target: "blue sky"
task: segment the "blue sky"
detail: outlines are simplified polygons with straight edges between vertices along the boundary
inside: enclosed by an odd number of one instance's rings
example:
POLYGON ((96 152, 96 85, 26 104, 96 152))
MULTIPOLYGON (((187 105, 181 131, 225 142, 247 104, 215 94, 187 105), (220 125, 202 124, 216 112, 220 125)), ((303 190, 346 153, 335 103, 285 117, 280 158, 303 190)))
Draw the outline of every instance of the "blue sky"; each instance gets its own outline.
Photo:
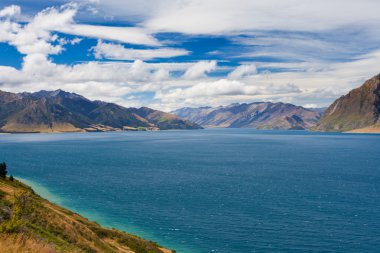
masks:
POLYGON ((3 0, 0 5, 0 89, 14 92, 62 89, 80 94, 90 98, 119 103, 126 106, 147 106, 167 111, 182 107, 215 106, 238 102, 281 101, 309 107, 320 107, 329 105, 333 100, 380 72, 380 17, 378 13, 380 2, 373 0, 354 1, 324 0, 312 3, 299 0, 270 0, 266 1, 242 0, 151 0, 147 1, 129 0, 42 1, 32 0, 9 1, 3 0))

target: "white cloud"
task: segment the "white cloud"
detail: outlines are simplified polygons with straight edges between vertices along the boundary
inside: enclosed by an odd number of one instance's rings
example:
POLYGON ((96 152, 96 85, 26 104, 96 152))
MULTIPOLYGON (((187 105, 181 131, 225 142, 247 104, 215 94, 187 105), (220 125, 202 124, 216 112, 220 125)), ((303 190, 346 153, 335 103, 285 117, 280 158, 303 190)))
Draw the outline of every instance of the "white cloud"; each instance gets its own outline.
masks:
POLYGON ((239 81, 223 79, 209 82, 202 82, 194 85, 188 88, 180 89, 175 89, 171 92, 166 94, 160 94, 157 98, 175 98, 179 99, 188 98, 211 97, 216 96, 237 95, 248 94, 253 95, 259 93, 259 89, 255 86, 247 85, 239 81))
POLYGON ((75 24, 71 24, 64 27, 59 28, 53 30, 68 34, 109 40, 117 41, 125 43, 145 45, 154 46, 160 46, 160 42, 151 35, 145 29, 136 27, 121 27, 105 26, 91 25, 75 24))
POLYGON ((306 104, 302 106, 305 108, 318 108, 318 105, 316 104, 306 104))
POLYGON ((126 60, 134 60, 138 59, 142 60, 146 60, 162 58, 170 58, 180 56, 188 55, 190 52, 186 50, 180 49, 169 48, 147 49, 129 49, 119 44, 110 43, 106 43, 99 40, 96 46, 92 48, 93 51, 96 58, 101 59, 126 60))
POLYGON ((295 84, 285 84, 287 85, 280 84, 276 85, 264 82, 257 78, 255 82, 251 82, 225 79, 212 79, 205 81, 199 82, 187 87, 179 88, 174 87, 169 90, 159 90, 156 94, 156 98, 168 105, 168 104, 177 107, 175 103, 185 104, 188 106, 203 106, 208 105, 217 106, 221 104, 227 104, 231 102, 241 102, 243 101, 252 102, 256 100, 262 100, 262 98, 267 97, 265 100, 273 100, 273 98, 286 95, 291 97, 302 92, 295 84))
POLYGON ((155 81, 161 81, 168 80, 170 79, 170 75, 169 71, 163 68, 159 68, 161 69, 156 70, 153 75, 152 79, 155 81))
POLYGON ((0 17, 10 17, 15 16, 21 14, 21 8, 19 6, 15 5, 11 5, 6 7, 1 10, 0 11, 0 17))
POLYGON ((225 1, 215 0, 150 0, 149 2, 137 0, 129 0, 127 5, 124 0, 101 0, 97 3, 103 11, 114 15, 118 18, 131 21, 131 17, 143 23, 150 29, 157 31, 179 32, 193 34, 208 34, 241 32, 257 30, 280 30, 315 31, 336 29, 340 27, 363 26, 369 29, 377 29, 380 19, 378 12, 380 8, 380 2, 375 0, 325 0, 315 1, 293 0, 289 1, 277 0, 256 1, 248 0, 225 1))
MULTIPOLYGON (((157 46, 161 44, 151 35, 146 32, 145 29, 134 27, 113 27, 76 24, 74 20, 79 8, 77 4, 72 3, 57 7, 48 8, 40 12, 35 16, 25 25, 5 19, 0 21, 0 42, 5 42, 15 46, 20 53, 24 54, 41 53, 46 55, 57 54, 63 51, 62 45, 64 41, 52 32, 60 32, 74 35, 120 41, 127 43, 157 46), (54 44, 56 40, 59 45, 54 44)), ((11 6, 0 10, 1 16, 7 16, 14 15, 20 12, 20 6, 11 6)), ((76 38, 69 43, 74 44, 78 43, 80 38, 76 38)))
POLYGON ((194 67, 194 64, 184 63, 148 63, 138 60, 132 63, 121 63, 117 62, 107 63, 92 62, 76 64, 72 66, 61 65, 53 63, 43 54, 32 54, 25 57, 23 67, 20 71, 10 67, 0 67, 0 83, 1 89, 14 92, 31 91, 37 91, 41 89, 52 90, 60 88, 69 91, 78 93, 90 98, 120 103, 126 106, 144 105, 169 111, 173 109, 185 106, 224 105, 235 102, 274 101, 286 101, 302 105, 309 104, 314 104, 318 107, 326 106, 332 101, 352 88, 360 85, 366 79, 378 72, 378 63, 380 59, 380 52, 364 55, 353 62, 347 63, 330 64, 324 68, 301 72, 292 72, 265 74, 259 73, 240 80, 222 79, 204 76, 199 79, 188 79, 184 77, 175 77, 171 76, 171 71, 185 71, 194 67), (154 100, 141 101, 138 97, 124 101, 123 97, 146 91, 156 93, 154 100))
POLYGON ((52 7, 43 10, 36 15, 33 20, 26 26, 37 31, 52 31, 62 29, 68 25, 74 22, 74 18, 78 10, 78 6, 75 4, 71 4, 67 5, 64 5, 58 8, 52 7))
POLYGON ((70 45, 75 45, 79 44, 82 40, 83 39, 77 37, 75 38, 74 38, 70 40, 71 39, 62 38, 56 39, 59 43, 61 46, 69 44, 70 45))
MULTIPOLYGON (((302 105, 309 104, 324 106, 350 89, 359 85, 366 79, 379 72, 380 52, 376 51, 351 58, 350 62, 334 62, 322 59, 318 61, 311 57, 302 62, 244 62, 226 77, 214 77, 208 73, 223 69, 214 61, 155 63, 147 63, 142 60, 188 54, 186 50, 162 47, 161 43, 151 35, 153 31, 164 30, 179 31, 187 33, 230 33, 250 29, 261 29, 260 24, 266 24, 267 29, 277 28, 282 29, 301 29, 305 24, 297 24, 309 12, 309 8, 316 8, 314 14, 304 19, 306 24, 317 16, 326 15, 321 24, 311 25, 310 29, 330 29, 336 25, 347 24, 344 17, 345 13, 339 13, 336 20, 328 22, 332 11, 318 12, 324 9, 320 3, 309 3, 311 7, 303 6, 306 13, 297 13, 298 7, 290 8, 288 3, 306 5, 298 0, 282 2, 270 0, 269 3, 278 3, 278 8, 269 8, 268 2, 238 1, 240 5, 232 2, 207 0, 203 1, 153 1, 148 3, 143 1, 135 2, 136 10, 132 10, 141 20, 141 27, 112 27, 77 24, 74 19, 79 8, 74 4, 44 10, 26 23, 17 23, 7 15, 0 19, 0 42, 5 42, 16 47, 24 55, 22 69, 0 66, 0 88, 13 92, 61 89, 78 93, 90 98, 120 103, 129 106, 143 105, 137 94, 147 92, 155 93, 154 99, 145 100, 144 105, 159 109, 170 110, 185 106, 223 105, 236 102, 271 101, 287 101, 302 105), (100 41, 94 51, 98 58, 136 60, 132 63, 112 62, 87 62, 70 65, 56 64, 48 56, 62 53, 65 49, 65 45, 80 43, 80 38, 69 40, 54 31, 81 36, 134 44, 148 45, 156 49, 131 49, 121 44, 100 41), (282 69, 282 72, 257 72, 256 68, 261 69, 282 69), (280 12, 280 16, 258 13, 267 9, 275 13, 280 12), (294 19, 284 18, 284 13, 295 13, 294 19), (164 3, 168 5, 166 10, 153 7, 164 3), (173 5, 179 8, 179 15, 174 12, 173 5), (209 22, 201 21, 202 17, 210 17, 209 22), (183 14, 193 15, 191 20, 183 14), (213 3, 216 10, 211 9, 210 3, 213 3), (206 10, 198 10, 206 6, 206 10), (281 16, 283 24, 279 24, 281 16), (225 21, 220 15, 225 15, 225 21), (142 28, 144 24, 149 28, 142 28), (169 14, 166 18, 163 13, 169 14), (183 19, 177 17, 181 14, 183 19), (142 12, 149 9, 148 13, 142 12), (123 99, 128 96, 128 100, 123 99)), ((249 46, 256 45, 270 48, 266 51, 256 52, 279 55, 285 51, 291 55, 298 52, 298 47, 308 52, 318 48, 322 51, 340 49, 318 39, 312 40, 303 37, 293 38, 282 41, 280 36, 271 41, 269 37, 258 38, 250 35, 242 44, 249 46), (293 41, 295 46, 289 52, 282 49, 293 41)), ((358 25, 368 23, 369 17, 377 18, 370 13, 360 21, 356 15, 353 19, 358 25)), ((375 2, 364 1, 365 8, 375 5, 375 2)), ((350 8, 355 5, 352 1, 346 4, 342 8, 350 8)), ((334 5, 341 1, 331 0, 327 5, 334 5)))
POLYGON ((256 65, 252 64, 248 64, 250 65, 242 65, 238 66, 235 70, 230 73, 229 73, 228 77, 231 79, 239 79, 246 76, 253 75, 257 73, 256 65))
POLYGON ((0 27, 2 31, 0 34, 0 41, 8 43, 16 47, 19 52, 26 55, 33 54, 43 54, 47 55, 60 53, 62 49, 61 45, 54 45, 51 43, 58 38, 52 35, 50 30, 55 27, 61 27, 72 21, 72 19, 76 12, 76 10, 71 7, 66 6, 59 10, 53 8, 49 8, 39 13, 28 23, 24 25, 21 25, 17 23, 8 21, 0 21, 0 27))
POLYGON ((187 69, 183 76, 187 79, 197 79, 201 78, 206 77, 206 73, 209 73, 217 69, 217 62, 214 60, 211 61, 201 61, 196 63, 192 66, 187 69))

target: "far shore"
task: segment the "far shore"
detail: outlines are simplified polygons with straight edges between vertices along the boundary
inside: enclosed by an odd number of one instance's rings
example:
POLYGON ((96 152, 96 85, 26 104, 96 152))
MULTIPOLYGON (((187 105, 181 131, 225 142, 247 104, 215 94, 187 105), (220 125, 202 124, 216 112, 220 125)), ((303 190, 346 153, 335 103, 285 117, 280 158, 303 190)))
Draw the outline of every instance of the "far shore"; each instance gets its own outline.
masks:
POLYGON ((350 133, 367 134, 380 134, 380 128, 370 127, 366 127, 368 128, 355 129, 355 130, 348 131, 345 133, 350 133))
MULTIPOLYGON (((99 131, 52 131, 40 132, 36 131, 24 132, 0 132, 0 135, 12 135, 35 134, 63 134, 76 133, 80 134, 95 133, 104 133, 127 132, 148 132, 167 131, 171 131, 169 130, 125 130, 117 129, 119 130, 99 131)), ((343 132, 335 131, 316 131, 308 129, 301 130, 287 129, 266 129, 264 130, 275 131, 305 131, 317 133, 335 133, 358 134, 380 134, 380 128, 367 127, 367 128, 358 129, 347 131, 341 131, 343 132)), ((211 127, 209 128, 203 128, 206 129, 227 129, 229 128, 211 127)), ((173 130, 201 130, 199 129, 170 129, 173 130)), ((264 129, 257 129, 255 130, 261 131, 264 129)), ((247 128, 243 128, 241 129, 245 129, 247 128)), ((253 129, 255 128, 250 128, 253 129)))

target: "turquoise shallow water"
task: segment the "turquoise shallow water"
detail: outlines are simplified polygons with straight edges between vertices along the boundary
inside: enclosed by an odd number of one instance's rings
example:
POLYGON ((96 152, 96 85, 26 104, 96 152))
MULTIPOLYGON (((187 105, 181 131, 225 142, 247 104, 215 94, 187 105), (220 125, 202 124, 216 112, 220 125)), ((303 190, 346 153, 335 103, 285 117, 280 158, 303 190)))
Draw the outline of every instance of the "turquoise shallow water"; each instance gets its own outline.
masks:
POLYGON ((12 173, 37 187, 36 191, 45 197, 82 214, 104 225, 129 231, 185 253, 221 252, 225 253, 254 252, 378 252, 380 246, 380 135, 328 134, 291 131, 257 131, 249 129, 213 129, 213 130, 75 134, 50 135, 46 134, 0 135, 0 159, 7 162, 12 173))

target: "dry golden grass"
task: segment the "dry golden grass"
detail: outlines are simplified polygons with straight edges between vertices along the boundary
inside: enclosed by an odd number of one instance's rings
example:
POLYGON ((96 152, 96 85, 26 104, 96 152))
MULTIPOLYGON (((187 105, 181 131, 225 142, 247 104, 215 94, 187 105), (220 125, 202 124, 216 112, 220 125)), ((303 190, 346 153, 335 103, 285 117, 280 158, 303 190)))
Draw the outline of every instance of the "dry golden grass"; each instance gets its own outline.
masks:
POLYGON ((84 130, 76 127, 74 125, 67 123, 55 123, 51 126, 44 124, 38 124, 34 125, 28 124, 22 124, 13 122, 9 122, 0 129, 5 132, 16 133, 26 133, 30 132, 39 133, 55 133, 76 132, 84 132, 84 130))
POLYGON ((372 126, 364 128, 352 130, 347 132, 348 133, 380 133, 380 126, 375 126, 377 125, 373 126, 372 126))
POLYGON ((45 241, 41 240, 37 240, 25 234, 19 233, 20 234, 2 235, 0 237, 0 252, 7 253, 53 253, 57 252, 54 245, 50 244, 45 241))
POLYGON ((173 251, 161 248, 156 243, 150 242, 136 236, 119 231, 102 228, 96 223, 92 222, 81 216, 68 210, 51 203, 34 194, 32 190, 20 182, 0 179, 0 210, 9 210, 0 214, 0 252, 12 253, 13 252, 36 252, 41 253, 50 252, 67 252, 74 253, 78 252, 105 253, 169 253, 173 251))

